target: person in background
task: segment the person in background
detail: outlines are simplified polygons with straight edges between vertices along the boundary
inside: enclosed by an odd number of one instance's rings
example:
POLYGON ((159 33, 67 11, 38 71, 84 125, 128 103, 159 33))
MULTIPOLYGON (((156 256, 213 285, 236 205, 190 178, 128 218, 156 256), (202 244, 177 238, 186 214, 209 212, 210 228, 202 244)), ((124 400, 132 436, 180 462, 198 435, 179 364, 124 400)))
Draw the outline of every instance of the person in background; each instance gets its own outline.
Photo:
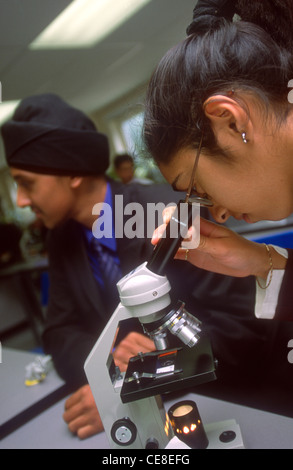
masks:
POLYGON ((140 184, 152 184, 153 182, 146 178, 139 178, 135 177, 135 169, 133 157, 128 154, 120 154, 115 157, 113 162, 115 171, 117 175, 123 184, 137 183, 140 184))

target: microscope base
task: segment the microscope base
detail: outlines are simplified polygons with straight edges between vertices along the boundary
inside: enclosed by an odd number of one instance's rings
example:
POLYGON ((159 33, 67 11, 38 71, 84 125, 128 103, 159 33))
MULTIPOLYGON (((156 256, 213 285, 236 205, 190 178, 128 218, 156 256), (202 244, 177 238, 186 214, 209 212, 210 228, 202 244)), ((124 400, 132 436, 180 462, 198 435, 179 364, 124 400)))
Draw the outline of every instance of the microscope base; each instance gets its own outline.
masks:
MULTIPOLYGON (((220 449, 226 450, 233 449, 245 449, 239 425, 238 425, 234 419, 208 424, 204 426, 204 427, 209 443, 207 450, 220 449)), ((166 447, 166 449, 191 449, 176 437, 170 441, 166 447)))
POLYGON ((228 420, 226 421, 213 423, 205 425, 205 429, 209 441, 209 445, 207 449, 245 449, 244 444, 242 438, 241 431, 239 426, 235 420, 228 420))

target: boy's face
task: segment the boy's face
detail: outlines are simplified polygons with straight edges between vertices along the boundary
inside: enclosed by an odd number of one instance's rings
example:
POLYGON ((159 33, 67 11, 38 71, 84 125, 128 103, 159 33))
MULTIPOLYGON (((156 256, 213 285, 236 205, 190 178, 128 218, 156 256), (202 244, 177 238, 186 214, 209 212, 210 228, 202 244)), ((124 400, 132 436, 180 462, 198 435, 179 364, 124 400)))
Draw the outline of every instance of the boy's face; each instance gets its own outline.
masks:
POLYGON ((134 175, 134 165, 130 162, 128 161, 124 161, 126 162, 121 163, 119 167, 119 168, 116 169, 116 172, 118 176, 124 184, 126 184, 130 182, 133 179, 134 175))
POLYGON ((18 186, 17 195, 17 205, 22 208, 29 207, 44 224, 50 230, 71 217, 74 211, 74 194, 71 185, 72 178, 68 176, 56 176, 39 174, 14 168, 10 168, 11 174, 18 186))

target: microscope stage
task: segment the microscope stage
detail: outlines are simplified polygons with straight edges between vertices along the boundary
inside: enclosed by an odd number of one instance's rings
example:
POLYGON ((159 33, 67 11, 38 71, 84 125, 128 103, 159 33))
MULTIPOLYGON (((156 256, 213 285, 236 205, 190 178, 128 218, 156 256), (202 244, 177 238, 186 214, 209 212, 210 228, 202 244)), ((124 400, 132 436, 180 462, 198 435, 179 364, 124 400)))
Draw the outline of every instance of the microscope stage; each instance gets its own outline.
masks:
POLYGON ((161 395, 166 393, 180 390, 202 384, 216 379, 215 368, 216 368, 210 343, 207 337, 203 336, 193 348, 179 346, 167 351, 157 351, 153 353, 135 357, 130 360, 121 391, 121 399, 123 403, 127 403, 156 395, 161 395))

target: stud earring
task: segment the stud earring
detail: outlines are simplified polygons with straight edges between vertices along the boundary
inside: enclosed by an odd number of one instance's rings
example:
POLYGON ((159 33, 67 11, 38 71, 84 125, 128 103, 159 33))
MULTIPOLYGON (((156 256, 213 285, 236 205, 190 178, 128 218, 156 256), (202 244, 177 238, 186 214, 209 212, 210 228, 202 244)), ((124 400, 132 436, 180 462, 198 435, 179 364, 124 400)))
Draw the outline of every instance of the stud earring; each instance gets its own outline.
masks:
POLYGON ((245 145, 246 143, 247 145, 248 141, 246 137, 246 133, 244 131, 242 134, 242 138, 245 145))

